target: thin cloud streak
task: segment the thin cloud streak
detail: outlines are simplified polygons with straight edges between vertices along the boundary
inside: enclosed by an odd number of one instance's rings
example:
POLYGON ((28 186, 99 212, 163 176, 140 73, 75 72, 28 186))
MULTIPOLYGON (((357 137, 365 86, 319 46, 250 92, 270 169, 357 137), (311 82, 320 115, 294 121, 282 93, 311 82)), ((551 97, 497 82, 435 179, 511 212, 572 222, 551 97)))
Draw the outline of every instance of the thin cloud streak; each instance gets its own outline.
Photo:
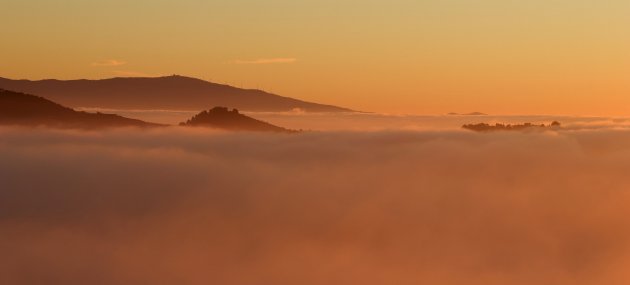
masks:
POLYGON ((127 64, 127 62, 120 60, 112 59, 108 59, 110 60, 103 60, 95 62, 94 62, 90 65, 97 67, 108 67, 121 66, 127 64))
POLYGON ((113 72, 116 76, 129 77, 155 77, 155 75, 142 72, 133 71, 117 70, 113 72))
POLYGON ((250 60, 236 60, 233 62, 234 64, 245 65, 249 65, 270 64, 281 64, 294 63, 298 60, 295 58, 260 58, 262 59, 250 60))

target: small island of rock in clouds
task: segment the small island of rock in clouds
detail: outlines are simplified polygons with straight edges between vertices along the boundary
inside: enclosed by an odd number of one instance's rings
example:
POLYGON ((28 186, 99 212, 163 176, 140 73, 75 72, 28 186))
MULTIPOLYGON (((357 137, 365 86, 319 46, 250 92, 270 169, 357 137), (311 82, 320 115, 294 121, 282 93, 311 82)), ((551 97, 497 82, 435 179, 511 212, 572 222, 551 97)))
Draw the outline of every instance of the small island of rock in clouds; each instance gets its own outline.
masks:
POLYGON ((529 131, 552 130, 557 130, 561 128, 561 123, 557 121, 554 121, 547 125, 543 124, 522 123, 524 124, 511 124, 497 123, 493 125, 485 123, 471 124, 466 124, 461 127, 468 130, 480 132, 503 131, 529 131))
POLYGON ((201 112, 185 122, 180 123, 180 126, 197 127, 204 127, 224 130, 239 131, 267 132, 284 133, 296 133, 297 131, 283 128, 258 120, 252 118, 242 114, 236 109, 229 110, 227 107, 215 107, 209 110, 201 112))

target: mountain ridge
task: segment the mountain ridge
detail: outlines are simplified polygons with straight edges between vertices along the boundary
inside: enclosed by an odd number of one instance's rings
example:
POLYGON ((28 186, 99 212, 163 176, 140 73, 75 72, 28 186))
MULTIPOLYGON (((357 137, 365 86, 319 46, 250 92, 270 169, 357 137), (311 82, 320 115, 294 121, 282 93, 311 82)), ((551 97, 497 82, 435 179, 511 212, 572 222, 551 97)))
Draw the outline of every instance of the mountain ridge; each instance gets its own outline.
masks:
POLYGON ((0 77, 0 88, 37 95, 72 108, 85 107, 93 107, 117 109, 176 109, 196 111, 204 109, 208 106, 224 106, 245 111, 270 111, 275 112, 290 111, 298 109, 308 112, 355 112, 349 109, 325 104, 315 103, 278 95, 257 89, 243 89, 228 85, 211 82, 196 78, 176 75, 160 77, 118 77, 94 80, 88 79, 64 80, 53 79, 33 80, 21 79, 17 80, 0 77))
POLYGON ((157 127, 165 125, 146 122, 140 120, 128 118, 113 114, 96 113, 92 113, 77 111, 42 97, 23 93, 0 89, 0 125, 37 127, 41 126, 72 129, 94 129, 120 127, 157 127))

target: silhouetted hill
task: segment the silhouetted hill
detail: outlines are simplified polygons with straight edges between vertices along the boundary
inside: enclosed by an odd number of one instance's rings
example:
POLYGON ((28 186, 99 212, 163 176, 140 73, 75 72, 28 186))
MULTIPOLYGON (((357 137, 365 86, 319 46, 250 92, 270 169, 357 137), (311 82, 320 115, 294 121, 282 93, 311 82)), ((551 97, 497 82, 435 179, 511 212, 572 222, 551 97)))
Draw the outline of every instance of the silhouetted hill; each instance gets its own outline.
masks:
POLYGON ((213 109, 199 113, 186 122, 180 123, 181 126, 207 127, 225 130, 238 131, 276 132, 293 133, 297 131, 287 129, 270 124, 247 116, 240 113, 236 109, 230 110, 225 107, 215 107, 213 109))
POLYGON ((208 106, 225 106, 247 111, 267 111, 271 112, 288 111, 298 108, 307 112, 347 112, 351 110, 334 106, 318 104, 272 94, 259 90, 242 89, 192 78, 180 76, 170 76, 153 78, 117 78, 98 80, 71 80, 67 81, 53 80, 32 81, 28 80, 15 80, 0 78, 0 88, 38 95, 69 107, 93 107, 115 109, 139 109, 200 110, 208 106))
POLYGON ((469 130, 480 132, 501 131, 520 131, 537 130, 556 129, 560 128, 561 124, 555 121, 548 125, 542 124, 538 125, 529 123, 510 125, 512 124, 504 124, 496 123, 495 125, 491 125, 486 123, 472 124, 466 124, 461 127, 469 130))
POLYGON ((161 126, 157 124, 147 123, 139 120, 131 119, 112 114, 93 113, 79 112, 48 100, 37 96, 10 91, 0 89, 0 125, 39 126, 45 126, 63 128, 75 128, 86 129, 135 126, 136 127, 144 127, 161 126))

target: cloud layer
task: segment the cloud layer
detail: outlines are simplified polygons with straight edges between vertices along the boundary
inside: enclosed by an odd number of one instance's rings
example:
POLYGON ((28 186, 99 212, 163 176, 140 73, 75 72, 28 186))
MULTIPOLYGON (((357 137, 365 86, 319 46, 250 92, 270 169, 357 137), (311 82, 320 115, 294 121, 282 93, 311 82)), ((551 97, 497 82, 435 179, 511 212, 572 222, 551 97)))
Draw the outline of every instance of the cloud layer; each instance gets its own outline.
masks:
POLYGON ((458 131, 327 132, 290 135, 231 134, 175 128, 153 131, 120 130, 101 133, 62 131, 0 129, 0 284, 518 284, 624 284, 629 281, 630 247, 629 194, 630 132, 599 130, 528 134, 512 133, 483 135, 458 131))
POLYGON ((121 66, 127 64, 127 62, 120 60, 111 59, 109 60, 103 60, 95 62, 94 61, 91 65, 93 66, 100 67, 110 67, 121 66))
POLYGON ((256 65, 263 64, 275 64, 290 63, 294 63, 298 60, 295 58, 260 58, 262 59, 248 60, 236 60, 235 59, 234 64, 252 64, 256 65))
POLYGON ((143 72, 134 71, 124 70, 117 70, 113 71, 113 74, 117 76, 128 77, 156 77, 156 75, 143 72))

